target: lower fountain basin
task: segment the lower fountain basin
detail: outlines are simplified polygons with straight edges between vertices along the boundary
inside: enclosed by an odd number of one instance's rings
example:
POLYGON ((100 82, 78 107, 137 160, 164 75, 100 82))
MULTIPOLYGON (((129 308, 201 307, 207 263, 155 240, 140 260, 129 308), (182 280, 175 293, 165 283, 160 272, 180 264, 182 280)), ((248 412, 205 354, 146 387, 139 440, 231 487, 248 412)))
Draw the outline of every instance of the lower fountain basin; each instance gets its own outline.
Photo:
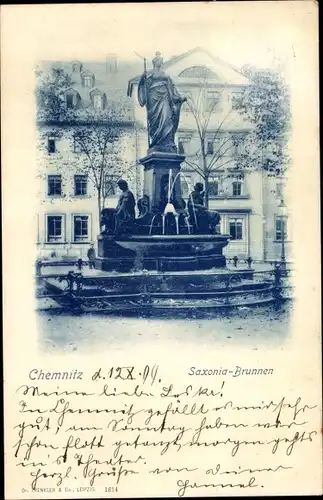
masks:
POLYGON ((218 250, 221 251, 229 242, 231 236, 218 234, 208 235, 201 235, 196 234, 192 235, 132 235, 121 239, 117 239, 116 243, 124 248, 137 252, 139 252, 144 255, 149 255, 161 252, 163 254, 170 254, 179 255, 183 250, 186 254, 188 250, 193 257, 196 254, 218 250))
MULTIPOLYGON (((197 234, 193 235, 132 235, 121 237, 115 240, 115 244, 120 248, 120 251, 127 251, 133 253, 132 263, 130 255, 128 265, 133 269, 140 270, 144 269, 162 271, 177 271, 200 270, 210 269, 215 267, 222 268, 226 266, 226 260, 223 254, 223 249, 228 243, 230 239, 230 235, 211 234, 200 235, 197 234)), ((124 266, 126 257, 121 257, 124 266)), ((109 255, 106 255, 106 264, 109 259, 109 255)), ((105 266, 101 266, 100 269, 109 269, 105 266)))
POLYGON ((225 269, 202 272, 197 271, 189 272, 166 272, 104 273, 92 276, 82 276, 82 286, 77 293, 74 287, 74 293, 67 292, 67 281, 55 276, 47 276, 45 283, 46 289, 53 295, 61 306, 79 312, 124 314, 158 314, 200 312, 233 307, 245 307, 274 302, 275 281, 269 276, 256 275, 254 280, 254 269, 229 270, 225 269))

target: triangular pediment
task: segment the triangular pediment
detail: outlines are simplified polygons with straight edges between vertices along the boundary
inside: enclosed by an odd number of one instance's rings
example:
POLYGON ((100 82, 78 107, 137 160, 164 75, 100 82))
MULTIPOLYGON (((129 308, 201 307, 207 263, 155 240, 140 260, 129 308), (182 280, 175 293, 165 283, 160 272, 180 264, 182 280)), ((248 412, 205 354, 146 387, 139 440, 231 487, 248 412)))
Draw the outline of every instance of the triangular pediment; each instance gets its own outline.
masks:
POLYGON ((172 57, 169 61, 165 62, 164 68, 168 75, 180 83, 184 83, 185 79, 189 83, 193 83, 193 79, 197 81, 206 78, 215 83, 229 85, 247 85, 251 83, 237 68, 215 56, 204 49, 200 48, 196 48, 176 57, 172 57))
POLYGON ((64 93, 67 94, 67 93, 71 95, 71 94, 75 95, 79 95, 79 92, 75 89, 72 87, 68 87, 70 88, 65 89, 64 93))
MULTIPOLYGON (((168 61, 164 61, 164 71, 172 78, 174 82, 180 86, 193 85, 199 85, 201 81, 207 77, 207 81, 212 84, 218 85, 237 86, 243 86, 250 85, 251 81, 241 73, 238 69, 202 48, 197 47, 178 56, 171 57, 168 61)), ((128 86, 128 96, 132 95, 133 86, 139 82, 140 74, 130 80, 128 86)), ((148 74, 152 71, 149 68, 148 74)))
POLYGON ((93 76, 93 73, 88 70, 85 70, 81 72, 81 75, 82 77, 86 76, 90 75, 88 76, 93 76))
POLYGON ((95 94, 103 94, 103 92, 97 87, 94 88, 89 91, 90 95, 95 94))

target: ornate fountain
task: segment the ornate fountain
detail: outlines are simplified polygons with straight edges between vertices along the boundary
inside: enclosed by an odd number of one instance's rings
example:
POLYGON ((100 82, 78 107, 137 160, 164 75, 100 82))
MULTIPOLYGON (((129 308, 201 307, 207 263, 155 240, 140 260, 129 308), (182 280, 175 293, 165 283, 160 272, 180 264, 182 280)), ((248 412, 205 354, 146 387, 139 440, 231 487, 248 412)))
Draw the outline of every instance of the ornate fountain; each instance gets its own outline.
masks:
MULTIPOLYGON (((107 271, 116 270, 120 272, 128 272, 132 270, 175 271, 192 271, 226 267, 226 260, 223 254, 223 249, 229 242, 231 236, 219 234, 219 214, 208 210, 200 205, 195 205, 193 197, 189 198, 188 207, 182 197, 181 188, 181 165, 185 159, 184 155, 178 154, 174 139, 178 127, 181 107, 186 98, 180 95, 172 80, 163 70, 163 60, 158 51, 153 61, 153 69, 147 73, 146 69, 140 78, 138 86, 138 100, 140 105, 146 107, 147 112, 148 148, 147 155, 139 160, 144 169, 144 180, 143 197, 139 199, 137 205, 139 216, 134 218, 127 210, 103 209, 101 216, 101 231, 98 237, 98 257, 96 261, 96 268, 107 271)), ((132 96, 133 84, 129 82, 128 95, 132 96)))
MULTIPOLYGON (((71 271, 66 275, 51 275, 46 278, 46 287, 61 305, 74 313, 93 312, 112 314, 169 314, 174 312, 187 314, 217 309, 264 304, 279 300, 280 288, 279 279, 275 277, 275 282, 267 278, 253 280, 254 271, 249 263, 248 268, 227 269, 223 249, 229 243, 230 235, 220 235, 219 228, 220 215, 216 212, 208 211, 204 206, 202 192, 204 185, 197 183, 186 204, 181 194, 181 165, 186 156, 178 154, 174 139, 178 126, 181 106, 185 99, 181 97, 170 77, 165 74, 162 68, 162 59, 158 52, 153 61, 153 70, 149 72, 145 70, 139 81, 138 98, 140 105, 146 107, 149 145, 147 155, 139 160, 144 170, 144 188, 143 197, 137 201, 139 216, 135 216, 135 200, 124 179, 117 182, 122 192, 116 209, 104 208, 101 215, 101 230, 98 236, 98 255, 95 268, 106 272, 75 273, 71 271)), ((130 82, 127 95, 132 94, 133 88, 130 82)))

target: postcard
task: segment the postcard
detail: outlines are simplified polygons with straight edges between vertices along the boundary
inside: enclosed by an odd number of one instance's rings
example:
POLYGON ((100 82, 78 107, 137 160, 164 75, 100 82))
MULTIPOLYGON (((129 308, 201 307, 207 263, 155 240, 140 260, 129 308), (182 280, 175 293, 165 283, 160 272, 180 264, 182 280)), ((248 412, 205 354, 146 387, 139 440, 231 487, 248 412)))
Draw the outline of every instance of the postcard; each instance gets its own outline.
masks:
POLYGON ((7 500, 34 499, 181 497, 322 494, 322 452, 319 170, 318 4, 311 1, 249 2, 3 5, 1 20, 1 74, 4 294, 5 493, 7 500))

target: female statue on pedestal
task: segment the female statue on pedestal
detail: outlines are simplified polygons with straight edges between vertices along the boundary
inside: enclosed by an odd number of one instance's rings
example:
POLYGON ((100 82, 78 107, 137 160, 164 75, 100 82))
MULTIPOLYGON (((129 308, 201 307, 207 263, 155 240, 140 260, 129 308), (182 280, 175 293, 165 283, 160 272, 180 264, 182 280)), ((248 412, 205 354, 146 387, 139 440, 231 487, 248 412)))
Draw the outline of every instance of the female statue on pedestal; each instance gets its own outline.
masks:
POLYGON ((174 141, 174 137, 178 127, 181 106, 186 99, 179 94, 172 80, 163 70, 163 59, 158 51, 153 61, 153 70, 149 73, 145 70, 139 81, 138 88, 138 100, 141 107, 146 106, 147 110, 148 131, 149 141, 149 152, 155 151, 166 152, 178 152, 174 141))

